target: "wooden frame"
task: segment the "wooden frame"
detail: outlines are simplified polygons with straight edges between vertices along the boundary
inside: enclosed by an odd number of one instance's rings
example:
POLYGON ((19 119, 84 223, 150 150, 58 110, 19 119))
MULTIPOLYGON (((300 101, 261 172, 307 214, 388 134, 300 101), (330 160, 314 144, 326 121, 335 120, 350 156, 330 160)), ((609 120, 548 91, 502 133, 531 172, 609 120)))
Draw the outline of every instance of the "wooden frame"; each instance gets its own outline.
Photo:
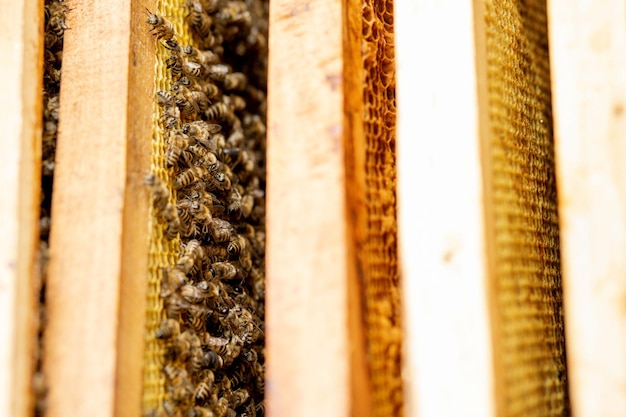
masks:
POLYGON ((35 361, 38 286, 36 279, 39 275, 37 261, 41 158, 41 131, 42 109, 41 98, 43 62, 41 31, 43 26, 43 1, 11 1, 1 0, 0 5, 0 24, 3 28, 3 34, 0 38, 0 49, 3 57, 0 61, 0 74, 4 85, 3 98, 0 102, 0 123, 2 127, 2 138, 0 142, 0 188, 4 191, 0 203, 0 291, 0 397, 0 415, 24 417, 32 414, 33 406, 32 383, 35 361))
POLYGON ((488 128, 484 15, 481 1, 398 1, 395 5, 398 119, 397 126, 398 188, 398 218, 405 319, 405 383, 406 415, 423 417, 448 416, 496 416, 498 407, 495 361, 491 326, 490 285, 493 266, 491 227, 489 223, 489 158, 484 158, 488 128))
POLYGON ((626 9, 622 0, 607 0, 590 3, 553 0, 548 3, 558 188, 568 368, 573 415, 578 417, 626 415, 626 321, 624 317, 626 286, 626 170, 623 160, 626 150, 626 9))
POLYGON ((145 23, 145 7, 154 7, 152 2, 124 0, 103 2, 68 2, 67 24, 72 30, 66 30, 60 103, 60 119, 52 209, 54 214, 50 238, 50 259, 47 292, 48 325, 45 334, 44 369, 49 387, 47 416, 141 416, 141 395, 147 265, 148 195, 142 179, 149 170, 153 94, 154 42, 145 23))
POLYGON ((268 414, 274 416, 345 416, 351 412, 363 416, 370 413, 365 352, 364 348, 354 242, 355 217, 361 192, 363 178, 353 168, 359 161, 353 147, 362 142, 361 35, 361 11, 359 2, 331 0, 303 3, 291 0, 276 0, 271 3, 268 88, 268 168, 266 268, 267 272, 266 325, 268 414))

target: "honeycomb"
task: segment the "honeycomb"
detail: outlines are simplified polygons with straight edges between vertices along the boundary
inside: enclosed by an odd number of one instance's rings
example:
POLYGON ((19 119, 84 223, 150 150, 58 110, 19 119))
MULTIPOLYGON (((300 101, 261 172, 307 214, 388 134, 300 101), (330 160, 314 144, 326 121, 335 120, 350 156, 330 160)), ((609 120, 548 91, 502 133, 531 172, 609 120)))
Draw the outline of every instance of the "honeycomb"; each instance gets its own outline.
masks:
POLYGON ((42 340, 46 320, 45 313, 45 286, 47 271, 49 236, 51 221, 51 202, 54 174, 56 142, 59 117, 59 99, 64 32, 67 27, 65 23, 66 6, 58 0, 46 0, 44 7, 45 30, 44 39, 43 105, 42 156, 42 175, 41 182, 42 186, 40 210, 40 233, 39 256, 41 281, 37 284, 40 292, 39 305, 37 362, 33 383, 35 398, 35 415, 42 415, 45 409, 46 386, 42 369, 42 340))
POLYGON ((567 386, 559 250, 559 241, 553 141, 546 8, 546 0, 488 0, 485 9, 489 111, 491 130, 490 138, 495 224, 495 251, 496 261, 494 303, 496 322, 494 333, 503 401, 503 416, 563 416, 569 414, 567 386))
POLYGON ((265 128, 268 5, 266 1, 210 1, 159 2, 154 13, 149 11, 147 21, 158 41, 156 68, 152 173, 145 179, 152 192, 148 296, 143 406, 145 415, 225 416, 238 415, 262 415, 264 411, 264 366, 265 128))
POLYGON ((365 157, 365 191, 366 217, 364 238, 358 245, 357 256, 363 278, 363 301, 367 352, 371 389, 372 415, 376 417, 401 415, 403 403, 402 392, 401 365, 402 326, 400 314, 401 309, 397 257, 395 126, 396 117, 395 104, 395 83, 393 5, 392 0, 364 0, 362 4, 363 68, 363 85, 365 157))

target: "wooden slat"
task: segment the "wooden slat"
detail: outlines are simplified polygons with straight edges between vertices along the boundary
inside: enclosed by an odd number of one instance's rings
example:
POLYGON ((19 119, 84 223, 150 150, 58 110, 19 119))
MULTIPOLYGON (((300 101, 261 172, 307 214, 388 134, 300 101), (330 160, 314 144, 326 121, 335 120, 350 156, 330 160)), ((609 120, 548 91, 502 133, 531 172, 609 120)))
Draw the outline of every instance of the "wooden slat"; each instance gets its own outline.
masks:
POLYGON ((489 159, 483 158, 488 129, 486 82, 485 30, 482 1, 430 0, 396 0, 395 7, 398 120, 397 131, 399 239, 405 315, 405 383, 406 415, 423 417, 448 416, 496 416, 497 402, 491 323, 490 290, 492 227, 486 220, 493 217, 489 211, 489 159))
POLYGON ((573 2, 566 0, 553 0, 549 2, 549 24, 560 222, 568 370, 573 416, 580 417, 626 415, 626 165, 623 160, 626 153, 626 8, 623 0, 607 0, 591 2, 573 2))
POLYGON ((361 415, 368 412, 367 387, 363 339, 353 241, 353 220, 347 210, 346 181, 359 182, 358 178, 346 179, 346 152, 363 117, 355 112, 348 114, 350 103, 360 103, 362 91, 358 84, 360 55, 360 3, 355 1, 326 0, 314 2, 278 0, 271 2, 270 19, 268 102, 268 155, 266 263, 267 267, 266 331, 267 373, 266 394, 269 416, 346 416, 352 411, 361 415))
POLYGON ((147 265, 148 196, 142 181, 149 168, 154 65, 153 40, 149 39, 144 6, 151 7, 154 3, 125 0, 103 2, 68 1, 67 25, 71 28, 65 34, 60 105, 60 119, 52 209, 53 214, 50 241, 50 259, 47 289, 48 324, 45 335, 44 369, 49 386, 48 416, 136 416, 141 414, 141 375, 147 265))
POLYGON ((0 0, 0 25, 3 29, 0 35, 0 78, 4 84, 0 106, 0 188, 2 192, 0 205, 0 415, 22 417, 31 415, 33 411, 33 402, 31 386, 34 363, 37 311, 36 256, 39 239, 38 234, 41 158, 41 104, 43 44, 40 35, 43 24, 43 1, 14 1, 0 0))

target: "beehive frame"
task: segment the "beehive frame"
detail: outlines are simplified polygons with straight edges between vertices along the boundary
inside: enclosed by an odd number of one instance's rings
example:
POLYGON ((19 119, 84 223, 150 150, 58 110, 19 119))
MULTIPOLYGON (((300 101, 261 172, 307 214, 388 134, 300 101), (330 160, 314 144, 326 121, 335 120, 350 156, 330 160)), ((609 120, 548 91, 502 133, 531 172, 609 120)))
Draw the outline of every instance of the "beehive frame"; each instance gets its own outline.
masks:
POLYGON ((0 370, 0 415, 23 417, 30 415, 33 405, 33 396, 31 392, 31 381, 35 363, 37 309, 36 305, 39 274, 36 266, 38 238, 38 210, 41 156, 40 136, 42 107, 41 103, 43 44, 40 34, 43 27, 43 1, 0 1, 0 23, 4 29, 0 44, 3 57, 0 61, 0 73, 5 87, 0 105, 0 111, 2 123, 0 145, 0 183, 3 193, 0 203, 0 292, 0 370))
POLYGON ((550 38, 558 182, 566 328, 572 411, 574 416, 620 416, 626 414, 626 323, 624 319, 624 296, 626 289, 625 227, 626 211, 626 174, 622 157, 626 152, 626 120, 624 111, 626 104, 626 9, 623 1, 602 1, 591 4, 554 0, 549 2, 550 38))
MULTIPOLYGON (((360 90, 361 3, 329 0, 315 4, 275 0, 272 13, 273 33, 295 32, 293 37, 274 36, 273 66, 269 132, 272 185, 268 226, 277 229, 268 242, 268 332, 270 399, 269 412, 275 415, 319 415, 323 403, 325 415, 367 415, 371 402, 364 328, 354 230, 363 215, 363 173, 353 169, 361 163, 362 97, 351 92, 360 90)), ((64 66, 62 117, 53 230, 46 368, 50 380, 50 416, 94 415, 140 415, 148 197, 142 180, 148 170, 153 86, 153 42, 146 27, 144 6, 155 10, 155 3, 118 0, 104 4, 68 3, 71 9, 64 66), (68 346, 81 346, 70 356, 68 346)), ((400 150, 402 175, 426 181, 400 184, 400 195, 408 196, 417 185, 435 199, 419 201, 401 200, 404 244, 425 249, 419 257, 402 259, 405 276, 439 272, 455 282, 453 303, 430 305, 428 299, 449 299, 451 293, 433 282, 407 282, 404 295, 414 297, 406 312, 429 320, 407 322, 407 415, 429 416, 448 411, 450 415, 501 415, 496 352, 491 349, 490 258, 489 225, 482 223, 489 208, 483 174, 489 162, 480 156, 487 114, 485 68, 475 64, 484 60, 482 2, 441 3, 397 1, 398 49, 401 107, 423 110, 425 124, 415 125, 409 112, 401 113, 398 128, 406 137, 429 136, 429 146, 403 141, 400 150), (428 161, 446 161, 452 146, 461 156, 452 175, 441 166, 427 172, 428 161), (420 96, 411 93, 416 85, 447 104, 437 113, 420 96), (431 37, 440 33, 430 47, 415 48, 415 37, 431 37), (440 207, 465 207, 455 223, 440 207), (435 67, 409 61, 414 55, 442 63, 435 67), (456 280, 459 267, 470 280, 456 280), (451 112, 456 115, 455 124, 445 123, 451 112), (473 332, 458 332, 465 322, 473 332), (416 226, 427 234, 409 234, 416 226), (459 192, 436 193, 441 187, 459 192), (442 68, 464 70, 450 74, 442 68)), ((622 61, 624 22, 623 3, 607 1, 593 13, 556 1, 550 2, 553 79, 563 245, 570 373, 575 416, 624 414, 621 294, 623 287, 621 231, 621 188, 624 182, 619 160, 622 121, 622 61), (612 168, 599 174, 607 186, 607 197, 575 173, 600 169, 606 160, 612 168), (584 348, 590 330, 597 331, 595 349, 584 348), (594 231, 592 240, 581 239, 578 224, 594 231), (601 391, 593 390, 598 376, 608 374, 601 391), (589 276, 603 291, 584 290, 589 276), (595 94, 598 80, 610 80, 601 94, 595 94), (597 113, 583 111, 603 102, 597 113), (580 319, 583 310, 592 320, 580 319), (580 243, 592 243, 600 252, 580 243)), ((14 89, 3 103, 24 103, 2 109, 3 121, 18 121, 8 125, 1 176, 8 197, 1 201, 2 228, 8 232, 1 253, 10 267, 2 269, 0 303, 9 319, 2 322, 1 363, 19 359, 0 373, 0 414, 26 416, 32 406, 28 386, 33 361, 28 352, 33 343, 35 255, 39 155, 34 134, 40 127, 40 46, 35 31, 41 24, 41 2, 1 4, 9 41, 23 46, 0 66, 0 71, 14 89)))

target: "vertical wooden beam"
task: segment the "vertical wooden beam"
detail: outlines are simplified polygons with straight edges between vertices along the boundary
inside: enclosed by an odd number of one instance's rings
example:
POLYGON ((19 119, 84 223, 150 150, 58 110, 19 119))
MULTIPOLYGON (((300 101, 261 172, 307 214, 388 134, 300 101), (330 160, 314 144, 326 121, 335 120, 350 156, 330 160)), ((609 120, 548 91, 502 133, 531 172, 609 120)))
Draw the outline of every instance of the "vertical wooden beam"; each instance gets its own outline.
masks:
POLYGON ((54 216, 50 238, 50 259, 47 292, 48 325, 45 334, 44 370, 49 386, 48 417, 140 415, 141 409, 141 375, 147 265, 148 196, 141 184, 149 166, 154 59, 143 7, 152 5, 128 0, 115 0, 106 2, 68 2, 67 24, 71 29, 65 33, 59 128, 52 210, 54 216))
POLYGON ((42 61, 43 1, 14 1, 0 0, 0 25, 3 29, 0 35, 0 77, 3 82, 3 97, 0 104, 0 187, 2 194, 0 201, 0 328, 0 415, 23 417, 33 414, 32 375, 34 370, 37 309, 36 287, 38 234, 39 202, 40 197, 42 90, 42 61))
POLYGON ((592 2, 573 2, 566 0, 553 0, 549 3, 549 25, 560 221, 568 369, 573 415, 577 417, 606 416, 626 416, 626 165, 623 160, 626 153, 626 6, 623 0, 607 0, 592 2))
POLYGON ((400 257, 404 298, 406 415, 423 417, 448 416, 496 416, 495 371, 491 330, 490 281, 493 260, 489 204, 489 160, 482 157, 488 132, 485 33, 482 1, 425 0, 421 1, 396 0, 395 10, 398 120, 397 124, 398 198, 400 257))
MULTIPOLYGON (((268 413, 272 416, 347 416, 352 410, 351 398, 364 399, 353 391, 357 377, 366 375, 360 326, 358 299, 354 255, 352 221, 348 219, 346 188, 346 148, 352 146, 352 126, 359 123, 360 117, 346 107, 355 101, 360 104, 362 91, 352 77, 360 76, 356 62, 361 60, 358 48, 349 42, 358 38, 358 2, 278 0, 271 2, 269 31, 268 130, 267 228, 266 258, 267 272, 267 313, 266 320, 268 413), (353 19, 347 28, 346 19, 353 19)), ((366 384, 361 383, 362 395, 366 394, 366 384)))

